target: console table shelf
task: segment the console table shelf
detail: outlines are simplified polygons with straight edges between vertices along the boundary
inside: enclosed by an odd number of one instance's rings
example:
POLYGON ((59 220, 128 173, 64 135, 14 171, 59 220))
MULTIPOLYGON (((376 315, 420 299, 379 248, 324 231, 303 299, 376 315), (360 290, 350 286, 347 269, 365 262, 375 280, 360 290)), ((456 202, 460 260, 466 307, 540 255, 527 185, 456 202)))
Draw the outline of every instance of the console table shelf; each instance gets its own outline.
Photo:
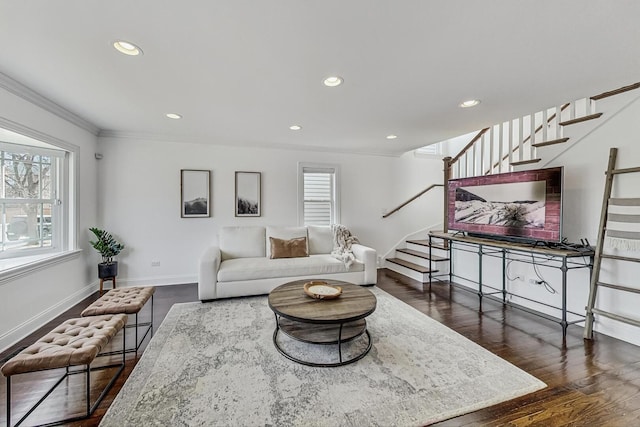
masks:
MULTIPOLYGON (((506 241, 456 234, 433 231, 429 233, 429 244, 434 239, 440 239, 448 245, 451 252, 455 249, 460 251, 478 254, 478 281, 454 273, 454 257, 452 252, 449 258, 449 270, 446 275, 451 285, 458 286, 452 281, 455 277, 478 285, 477 290, 461 285, 461 289, 476 292, 480 300, 485 297, 500 301, 505 304, 558 323, 562 326, 563 336, 565 338, 568 325, 585 321, 585 313, 577 313, 567 310, 567 274, 570 270, 588 268, 591 276, 595 252, 589 248, 555 247, 537 246, 532 244, 506 241), (507 268, 508 262, 516 262, 559 269, 562 275, 561 306, 557 307, 537 300, 513 293, 507 290, 507 268), (491 285, 483 282, 483 257, 498 258, 502 260, 502 283, 498 285, 491 285), (508 301, 509 295, 557 310, 560 314, 559 318, 525 306, 508 301), (567 314, 572 314, 580 319, 569 321, 567 318, 567 314), (514 254, 517 258, 507 258, 514 254), (494 296, 501 294, 501 298, 494 296)), ((442 275, 430 274, 429 279, 430 286, 433 280, 441 280, 442 275)))

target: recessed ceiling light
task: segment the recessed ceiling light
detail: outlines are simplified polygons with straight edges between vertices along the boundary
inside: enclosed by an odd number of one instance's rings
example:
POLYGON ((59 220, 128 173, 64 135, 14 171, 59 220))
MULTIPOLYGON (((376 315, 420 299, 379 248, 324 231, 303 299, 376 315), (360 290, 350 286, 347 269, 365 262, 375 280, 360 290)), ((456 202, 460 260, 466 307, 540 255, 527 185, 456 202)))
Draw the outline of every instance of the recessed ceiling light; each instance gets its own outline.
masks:
POLYGON ((167 117, 171 119, 181 119, 182 117, 182 115, 174 113, 167 113, 166 116, 167 117))
POLYGON ((476 106, 479 104, 480 104, 480 100, 474 99, 470 99, 472 100, 466 100, 459 104, 460 107, 464 108, 468 108, 476 106))
POLYGON ((387 134, 386 139, 392 140, 397 138, 397 135, 391 134, 389 135, 388 136, 387 134))
POLYGON ((291 130, 295 130, 293 131, 301 130, 302 128, 301 126, 297 125, 293 125, 288 128, 291 130))
POLYGON ((331 87, 335 87, 338 86, 343 83, 343 79, 341 77, 337 76, 331 76, 326 78, 325 78, 323 82, 325 86, 331 87))
POLYGON ((134 56, 141 55, 143 54, 142 49, 132 43, 122 40, 118 40, 113 43, 114 48, 120 52, 127 55, 134 56))

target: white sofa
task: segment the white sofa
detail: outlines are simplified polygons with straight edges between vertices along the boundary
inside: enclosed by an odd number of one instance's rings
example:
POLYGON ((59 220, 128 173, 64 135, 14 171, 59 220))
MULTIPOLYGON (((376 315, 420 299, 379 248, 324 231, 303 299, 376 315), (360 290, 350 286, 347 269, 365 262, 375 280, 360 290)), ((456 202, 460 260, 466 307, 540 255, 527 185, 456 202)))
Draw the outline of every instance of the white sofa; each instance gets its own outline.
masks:
POLYGON ((333 234, 330 227, 314 226, 292 227, 235 226, 222 228, 219 233, 218 245, 207 248, 199 261, 198 286, 199 299, 203 301, 221 298, 266 294, 276 287, 290 281, 305 279, 332 279, 345 281, 360 285, 374 285, 377 281, 376 251, 360 244, 351 245, 355 261, 348 269, 344 262, 335 258, 331 254, 333 247, 333 234), (307 238, 309 256, 304 257, 271 259, 270 241, 269 237, 286 240, 303 237, 307 238))

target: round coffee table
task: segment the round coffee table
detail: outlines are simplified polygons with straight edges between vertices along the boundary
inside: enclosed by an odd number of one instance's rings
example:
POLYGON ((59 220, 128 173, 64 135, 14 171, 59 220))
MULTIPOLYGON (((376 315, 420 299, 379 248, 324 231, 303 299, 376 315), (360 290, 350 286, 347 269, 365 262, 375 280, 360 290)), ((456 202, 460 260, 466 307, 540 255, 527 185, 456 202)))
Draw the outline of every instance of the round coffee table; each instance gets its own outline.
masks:
POLYGON ((342 293, 339 298, 327 300, 315 299, 305 294, 303 287, 309 280, 300 280, 287 283, 275 288, 269 295, 268 300, 269 306, 275 314, 276 326, 273 336, 273 341, 277 350, 286 357, 295 362, 310 366, 327 367, 340 366, 352 363, 362 358, 370 351, 372 344, 371 337, 367 329, 365 318, 375 311, 376 305, 376 298, 369 290, 361 286, 341 281, 320 279, 331 285, 342 287, 342 293), (288 353, 279 345, 277 338, 280 331, 293 339, 311 344, 324 345, 337 344, 338 350, 338 363, 318 363, 297 358, 288 353), (347 360, 343 360, 342 353, 342 345, 363 335, 367 336, 368 344, 364 351, 347 360))

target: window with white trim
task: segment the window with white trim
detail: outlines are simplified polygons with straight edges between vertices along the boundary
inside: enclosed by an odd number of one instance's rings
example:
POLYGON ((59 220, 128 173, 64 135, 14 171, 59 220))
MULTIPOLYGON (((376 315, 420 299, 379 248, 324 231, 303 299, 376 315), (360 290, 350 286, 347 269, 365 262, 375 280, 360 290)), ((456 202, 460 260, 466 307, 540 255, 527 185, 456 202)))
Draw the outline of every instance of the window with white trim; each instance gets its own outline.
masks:
POLYGON ((15 267, 48 256, 57 254, 69 249, 69 203, 63 203, 63 199, 67 198, 71 192, 69 188, 68 167, 71 153, 55 146, 0 128, 0 258, 2 262, 0 269, 15 267))
POLYGON ((328 225, 339 223, 339 195, 338 186, 339 170, 338 166, 333 165, 311 164, 300 163, 299 166, 299 223, 302 225, 328 225))
POLYGON ((433 156, 438 156, 442 154, 442 142, 431 144, 414 150, 414 154, 417 156, 426 156, 424 157, 433 156))
POLYGON ((3 257, 32 253, 36 250, 49 249, 58 245, 55 237, 59 222, 58 206, 56 200, 58 191, 59 159, 48 150, 5 143, 0 145, 0 210, 1 214, 0 225, 2 232, 0 238, 0 251, 3 257))

